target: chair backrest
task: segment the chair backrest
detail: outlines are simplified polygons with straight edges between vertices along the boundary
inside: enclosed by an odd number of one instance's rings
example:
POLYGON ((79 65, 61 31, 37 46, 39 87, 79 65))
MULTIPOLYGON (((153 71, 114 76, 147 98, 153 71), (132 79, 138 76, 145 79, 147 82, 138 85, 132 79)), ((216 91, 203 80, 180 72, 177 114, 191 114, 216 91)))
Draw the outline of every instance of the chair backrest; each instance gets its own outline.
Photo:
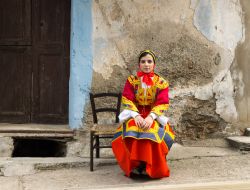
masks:
POLYGON ((117 123, 119 122, 119 118, 118 118, 120 111, 121 104, 121 100, 122 94, 120 93, 94 93, 96 94, 90 93, 90 98, 92 111, 93 119, 94 123, 98 123, 97 113, 100 112, 111 112, 115 113, 115 122, 117 123), (113 102, 112 102, 111 101, 109 105, 102 105, 101 108, 97 108, 96 105, 96 99, 99 98, 104 98, 102 97, 107 98, 113 98, 114 100, 113 102), (112 103, 115 103, 114 102, 115 101, 116 101, 116 107, 112 106, 111 108, 112 103))

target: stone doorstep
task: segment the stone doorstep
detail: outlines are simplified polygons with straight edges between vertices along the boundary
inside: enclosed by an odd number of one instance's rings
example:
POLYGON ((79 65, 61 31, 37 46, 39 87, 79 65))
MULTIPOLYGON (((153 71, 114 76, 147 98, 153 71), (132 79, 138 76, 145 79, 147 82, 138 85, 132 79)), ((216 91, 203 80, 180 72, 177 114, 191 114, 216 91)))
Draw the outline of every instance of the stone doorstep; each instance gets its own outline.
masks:
MULTIPOLYGON (((52 170, 70 168, 89 167, 89 162, 90 162, 89 158, 71 157, 58 157, 36 158, 23 157, 17 158, 9 158, 4 157, 6 158, 0 158, 0 175, 5 176, 17 176, 28 175, 36 173, 40 171, 47 170, 52 170)), ((116 160, 113 158, 98 158, 100 159, 95 159, 94 164, 95 162, 95 167, 106 165, 111 165, 116 164, 116 160)))
POLYGON ((56 125, 36 124, 14 124, 4 123, 0 123, 0 137, 21 137, 25 138, 26 137, 30 138, 31 137, 40 138, 38 137, 45 138, 47 137, 52 138, 74 138, 76 132, 71 129, 70 129, 68 125, 56 125))
POLYGON ((0 131, 0 137, 10 137, 23 138, 27 138, 25 137, 30 138, 65 138, 70 139, 74 138, 74 134, 70 133, 66 133, 54 132, 55 133, 50 132, 46 133, 48 132, 39 132, 41 133, 35 132, 28 132, 30 133, 22 132, 9 133, 5 132, 7 133, 1 133, 0 131))
POLYGON ((250 128, 246 128, 245 130, 245 134, 243 135, 248 136, 250 137, 250 128))
POLYGON ((231 146, 244 151, 250 151, 250 137, 248 136, 236 136, 234 137, 227 137, 227 139, 229 143, 231 146))
POLYGON ((27 134, 34 133, 40 134, 45 133, 52 133, 65 134, 69 134, 73 135, 74 133, 75 132, 71 129, 70 129, 68 125, 54 125, 36 124, 12 124, 6 123, 8 124, 2 123, 0 123, 0 134, 3 133, 3 134, 10 133, 14 134, 15 133, 29 133, 27 134))

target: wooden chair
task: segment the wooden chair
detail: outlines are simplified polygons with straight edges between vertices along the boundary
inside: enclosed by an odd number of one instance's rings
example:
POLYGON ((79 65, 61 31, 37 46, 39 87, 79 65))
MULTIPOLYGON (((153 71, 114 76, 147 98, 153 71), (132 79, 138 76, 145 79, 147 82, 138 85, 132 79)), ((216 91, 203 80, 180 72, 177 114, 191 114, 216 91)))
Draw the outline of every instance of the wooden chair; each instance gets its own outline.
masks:
POLYGON ((93 164, 94 150, 96 150, 96 158, 100 158, 100 149, 103 148, 111 148, 111 144, 104 143, 99 140, 101 139, 105 139, 109 138, 111 139, 115 133, 116 128, 117 128, 119 123, 119 119, 118 117, 120 112, 121 98, 122 97, 121 93, 98 93, 96 94, 90 93, 91 109, 92 107, 93 123, 94 123, 90 130, 90 171, 93 171, 93 164), (113 112, 115 116, 115 118, 114 123, 110 124, 99 124, 98 122, 98 118, 97 116, 99 112, 113 112), (102 98, 112 98, 112 102, 111 100, 109 103, 114 106, 107 105, 107 102, 105 106, 101 102, 98 103, 103 105, 101 105, 97 106, 97 101, 99 97, 99 102, 101 97, 102 98))

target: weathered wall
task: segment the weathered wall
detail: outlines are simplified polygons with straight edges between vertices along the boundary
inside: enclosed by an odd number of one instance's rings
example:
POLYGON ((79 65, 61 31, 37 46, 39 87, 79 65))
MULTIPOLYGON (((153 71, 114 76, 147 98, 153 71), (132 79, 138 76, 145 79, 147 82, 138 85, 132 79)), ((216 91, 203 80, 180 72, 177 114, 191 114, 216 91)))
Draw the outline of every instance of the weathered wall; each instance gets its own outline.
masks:
MULTIPOLYGON (((235 89, 242 85, 234 82, 237 77, 233 75, 231 70, 235 59, 235 49, 239 44, 244 42, 244 20, 242 16, 242 8, 239 0, 204 1, 200 0, 177 0, 173 1, 159 0, 130 0, 126 1, 120 0, 94 0, 93 5, 93 68, 92 91, 121 91, 127 76, 137 71, 137 54, 144 49, 151 49, 158 55, 156 71, 167 79, 170 84, 171 107, 167 113, 171 118, 171 124, 174 125, 179 140, 212 137, 216 137, 231 133, 237 133, 234 123, 238 121, 239 110, 235 107, 235 89)), ((85 117, 85 124, 91 121, 91 117, 85 117)), ((90 114, 89 106, 86 106, 86 115, 90 114)), ((248 5, 245 1, 244 6, 248 5)))
POLYGON ((250 71, 250 63, 249 65, 250 56, 249 51, 250 53, 250 1, 246 0, 241 0, 241 3, 244 15, 245 35, 245 39, 244 43, 238 45, 237 49, 236 50, 236 55, 232 69, 234 78, 236 95, 236 101, 237 109, 239 116, 239 120, 242 126, 247 125, 250 123, 250 79, 249 75, 250 71))

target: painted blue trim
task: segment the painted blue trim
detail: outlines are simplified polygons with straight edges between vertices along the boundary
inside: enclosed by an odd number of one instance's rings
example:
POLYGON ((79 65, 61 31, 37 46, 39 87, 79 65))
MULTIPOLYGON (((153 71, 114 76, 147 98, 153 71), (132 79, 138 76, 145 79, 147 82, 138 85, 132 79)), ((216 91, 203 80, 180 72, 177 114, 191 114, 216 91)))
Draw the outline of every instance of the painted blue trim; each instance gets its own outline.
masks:
POLYGON ((92 51, 92 0, 71 0, 71 34, 70 38, 71 42, 70 53, 70 69, 69 92, 69 125, 71 129, 76 129, 82 126, 82 120, 84 117, 84 109, 85 105, 88 100, 89 96, 88 95, 91 88, 92 76, 92 58, 93 60, 92 51))

